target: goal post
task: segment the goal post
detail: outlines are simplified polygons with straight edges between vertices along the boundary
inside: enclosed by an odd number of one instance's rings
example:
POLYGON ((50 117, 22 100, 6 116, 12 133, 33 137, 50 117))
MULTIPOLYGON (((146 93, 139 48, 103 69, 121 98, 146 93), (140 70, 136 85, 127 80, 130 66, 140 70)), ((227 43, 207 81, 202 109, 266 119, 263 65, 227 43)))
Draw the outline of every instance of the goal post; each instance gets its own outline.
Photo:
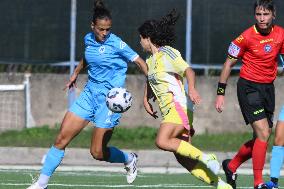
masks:
POLYGON ((35 124, 31 111, 31 106, 30 83, 30 74, 25 74, 25 78, 23 83, 21 84, 11 85, 7 84, 1 84, 0 87, 0 130, 2 131, 12 129, 20 129, 25 127, 28 128, 35 126, 35 124))

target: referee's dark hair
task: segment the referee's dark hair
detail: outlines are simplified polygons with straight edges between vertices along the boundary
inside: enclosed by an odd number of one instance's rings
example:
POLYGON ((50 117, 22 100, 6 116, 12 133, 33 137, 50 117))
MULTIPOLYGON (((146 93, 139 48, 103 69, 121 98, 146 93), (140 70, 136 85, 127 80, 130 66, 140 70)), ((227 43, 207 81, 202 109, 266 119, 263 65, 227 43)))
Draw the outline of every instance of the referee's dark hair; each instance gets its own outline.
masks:
POLYGON ((256 0, 255 4, 254 5, 254 14, 255 12, 257 7, 263 7, 263 8, 268 10, 272 12, 274 17, 276 12, 276 7, 273 1, 274 0, 256 0))

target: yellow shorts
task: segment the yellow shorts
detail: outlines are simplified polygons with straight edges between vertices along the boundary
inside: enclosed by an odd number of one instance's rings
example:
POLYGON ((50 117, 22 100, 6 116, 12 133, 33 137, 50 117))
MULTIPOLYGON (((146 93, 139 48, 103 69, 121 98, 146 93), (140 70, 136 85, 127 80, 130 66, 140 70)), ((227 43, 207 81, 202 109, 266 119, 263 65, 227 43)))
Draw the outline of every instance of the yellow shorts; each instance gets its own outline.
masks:
POLYGON ((171 123, 183 125, 185 129, 189 131, 191 127, 192 128, 194 127, 192 126, 193 120, 193 111, 189 110, 191 109, 184 108, 178 103, 173 103, 175 102, 171 103, 171 107, 167 108, 167 112, 163 112, 162 115, 162 123, 171 123))

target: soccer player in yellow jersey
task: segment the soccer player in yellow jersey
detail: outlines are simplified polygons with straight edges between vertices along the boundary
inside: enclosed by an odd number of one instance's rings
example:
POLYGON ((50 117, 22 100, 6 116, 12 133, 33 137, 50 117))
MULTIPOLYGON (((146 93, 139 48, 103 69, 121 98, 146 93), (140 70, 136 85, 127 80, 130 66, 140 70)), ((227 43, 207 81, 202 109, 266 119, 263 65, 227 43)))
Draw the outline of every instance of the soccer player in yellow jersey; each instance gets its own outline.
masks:
POLYGON ((160 20, 150 20, 146 21, 140 26, 138 30, 140 34, 141 41, 140 42, 143 49, 152 55, 147 59, 148 71, 148 83, 150 86, 145 87, 144 105, 147 112, 154 117, 156 117, 156 113, 149 102, 149 88, 151 89, 158 101, 162 117, 162 121, 157 135, 156 142, 157 147, 163 150, 173 152, 176 156, 179 163, 192 173, 196 177, 207 183, 215 186, 219 189, 231 189, 231 186, 223 181, 217 176, 220 166, 214 154, 206 154, 190 144, 192 127, 193 111, 192 105, 202 102, 198 92, 195 88, 195 73, 183 59, 179 51, 169 46, 173 41, 175 37, 174 26, 179 16, 174 10, 160 20), (188 85, 188 95, 184 91, 183 78, 186 78, 188 85))

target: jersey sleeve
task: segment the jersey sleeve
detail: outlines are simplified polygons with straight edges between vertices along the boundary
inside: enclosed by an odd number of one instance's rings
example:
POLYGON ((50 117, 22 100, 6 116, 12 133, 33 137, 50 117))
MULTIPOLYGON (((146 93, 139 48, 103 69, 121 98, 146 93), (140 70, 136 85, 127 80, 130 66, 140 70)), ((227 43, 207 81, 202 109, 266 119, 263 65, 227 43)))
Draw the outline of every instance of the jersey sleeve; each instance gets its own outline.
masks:
POLYGON ((180 76, 184 76, 185 72, 185 71, 189 66, 189 65, 181 56, 179 52, 178 54, 180 55, 178 56, 174 59, 173 69, 174 67, 174 72, 180 75, 180 76))
POLYGON ((129 47, 125 42, 121 40, 120 42, 119 40, 118 47, 118 53, 128 61, 131 62, 135 61, 139 56, 136 52, 129 47))
POLYGON ((246 47, 246 40, 243 34, 241 35, 231 42, 231 43, 228 49, 228 55, 233 58, 236 58, 237 59, 242 57, 245 51, 246 47))

